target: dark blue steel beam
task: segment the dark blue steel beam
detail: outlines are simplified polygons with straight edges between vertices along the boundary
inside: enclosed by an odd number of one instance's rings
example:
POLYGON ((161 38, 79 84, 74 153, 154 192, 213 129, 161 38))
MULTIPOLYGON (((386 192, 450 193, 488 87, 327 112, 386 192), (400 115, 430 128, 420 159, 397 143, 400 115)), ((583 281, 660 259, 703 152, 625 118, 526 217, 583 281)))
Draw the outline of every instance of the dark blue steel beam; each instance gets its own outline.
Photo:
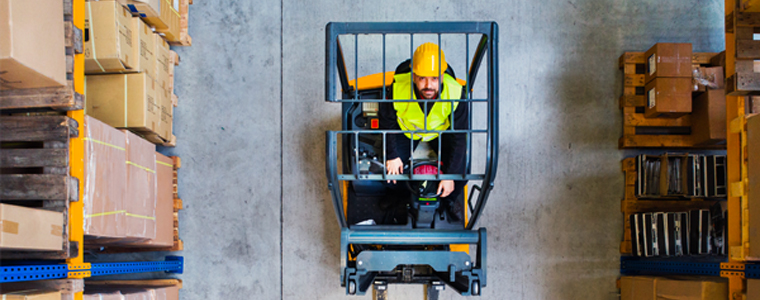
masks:
POLYGON ((102 263, 92 263, 90 269, 91 273, 91 277, 100 276, 123 274, 154 272, 159 272, 176 273, 181 274, 183 271, 183 257, 175 256, 168 256, 165 261, 151 262, 124 262, 102 263))
POLYGON ((0 267, 0 283, 7 282, 14 282, 53 279, 67 278, 68 274, 68 266, 64 264, 58 264, 56 265, 40 265, 18 266, 4 266, 0 267))
POLYGON ((719 262, 690 262, 668 261, 663 261, 659 260, 655 261, 634 259, 626 257, 621 257, 621 274, 626 275, 652 274, 653 275, 695 275, 720 276, 721 267, 719 262))
POLYGON ((479 232, 470 230, 440 230, 426 229, 404 230, 349 230, 343 229, 347 236, 347 244, 369 244, 392 245, 434 245, 457 244, 477 244, 480 240, 479 232))

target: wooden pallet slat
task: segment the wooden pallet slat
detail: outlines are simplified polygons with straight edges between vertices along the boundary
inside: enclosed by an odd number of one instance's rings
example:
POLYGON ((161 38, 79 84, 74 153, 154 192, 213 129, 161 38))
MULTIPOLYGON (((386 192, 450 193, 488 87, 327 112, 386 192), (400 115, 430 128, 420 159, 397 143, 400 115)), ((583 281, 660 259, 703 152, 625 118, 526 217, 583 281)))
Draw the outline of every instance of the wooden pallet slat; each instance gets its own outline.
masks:
POLYGON ((78 201, 78 179, 67 175, 43 174, 5 174, 0 176, 0 184, 3 188, 0 192, 0 199, 5 200, 43 200, 78 201))
POLYGON ((36 141, 65 141, 72 137, 78 137, 78 123, 73 119, 63 116, 7 116, 5 117, 0 117, 0 142, 7 142, 36 141))
POLYGON ((0 150, 0 165, 4 168, 18 168, 41 167, 66 167, 68 164, 68 149, 57 149, 53 148, 51 149, 4 149, 0 150))

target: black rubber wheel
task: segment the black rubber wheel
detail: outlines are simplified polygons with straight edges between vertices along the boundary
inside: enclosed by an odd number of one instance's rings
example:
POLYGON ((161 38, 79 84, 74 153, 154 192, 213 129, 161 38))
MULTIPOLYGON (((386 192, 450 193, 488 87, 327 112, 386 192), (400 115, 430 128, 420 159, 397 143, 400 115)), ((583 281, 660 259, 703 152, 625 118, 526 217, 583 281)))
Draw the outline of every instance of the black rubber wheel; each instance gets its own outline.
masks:
POLYGON ((480 294, 480 288, 479 281, 473 281, 471 289, 471 294, 475 296, 481 295, 480 294))
POLYGON ((350 295, 354 295, 356 292, 356 285, 355 281, 349 281, 348 292, 350 295))

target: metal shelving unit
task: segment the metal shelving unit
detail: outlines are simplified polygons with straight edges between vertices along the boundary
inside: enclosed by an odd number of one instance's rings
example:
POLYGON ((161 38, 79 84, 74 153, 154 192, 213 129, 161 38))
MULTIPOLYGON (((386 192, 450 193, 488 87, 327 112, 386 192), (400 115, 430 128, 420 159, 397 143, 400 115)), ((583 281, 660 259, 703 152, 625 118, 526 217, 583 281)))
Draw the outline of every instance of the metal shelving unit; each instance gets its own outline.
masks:
MULTIPOLYGON (((748 238, 747 197, 747 169, 745 148, 746 140, 745 96, 736 96, 729 94, 726 97, 727 143, 727 175, 730 186, 727 199, 728 213, 728 235, 727 240, 729 251, 726 262, 681 262, 670 260, 644 260, 628 257, 621 257, 621 274, 626 275, 648 274, 655 275, 707 275, 728 278, 728 299, 746 299, 746 278, 760 278, 760 264, 753 264, 746 260, 749 244, 748 238)), ((725 0, 726 32, 725 72, 727 79, 727 88, 729 92, 738 87, 735 82, 737 73, 737 33, 740 40, 751 39, 752 32, 741 26, 753 27, 750 17, 760 17, 760 12, 741 11, 737 0, 725 0)), ((755 11, 760 7, 760 0, 740 1, 746 7, 754 7, 755 11)), ((742 66, 747 65, 747 58, 740 60, 742 66)), ((735 95, 744 91, 733 90, 735 95)), ((742 69, 746 74, 747 70, 742 69)))
MULTIPOLYGON (((153 272, 161 272, 181 274, 184 268, 184 259, 180 256, 167 256, 165 261, 147 262, 122 262, 90 263, 84 261, 84 246, 78 246, 75 254, 64 261, 16 261, 10 262, 19 265, 8 265, 0 266, 0 283, 46 280, 55 279, 81 279, 99 276, 153 272)), ((71 201, 68 210, 69 241, 79 245, 84 245, 84 218, 83 201, 71 201)), ((78 178, 84 178, 84 139, 82 135, 70 138, 69 147, 70 176, 78 178)), ((76 93, 84 95, 84 53, 74 54, 73 88, 76 93)), ((70 0, 72 4, 72 24, 78 28, 85 28, 85 0, 70 0)), ((84 132, 84 110, 73 110, 67 112, 67 116, 77 122, 79 132, 84 132)), ((84 191, 84 180, 79 180, 78 199, 82 200, 84 191)), ((81 290, 74 293, 74 300, 83 300, 83 294, 81 290)))

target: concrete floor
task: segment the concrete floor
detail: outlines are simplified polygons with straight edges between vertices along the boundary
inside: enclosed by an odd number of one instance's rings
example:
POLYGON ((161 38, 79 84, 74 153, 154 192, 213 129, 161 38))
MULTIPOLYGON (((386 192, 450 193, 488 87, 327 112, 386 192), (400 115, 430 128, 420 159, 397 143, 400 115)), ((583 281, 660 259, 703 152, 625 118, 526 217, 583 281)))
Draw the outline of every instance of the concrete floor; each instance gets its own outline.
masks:
MULTIPOLYGON (((335 220, 324 172, 324 131, 339 129, 339 105, 324 103, 324 27, 328 21, 417 21, 494 20, 500 25, 500 159, 496 185, 480 225, 489 229, 488 287, 483 290, 483 299, 618 299, 615 283, 619 270, 619 243, 623 229, 619 204, 623 194, 623 175, 618 164, 625 154, 616 148, 621 131, 621 114, 616 103, 623 87, 616 60, 625 51, 644 51, 656 42, 691 42, 696 52, 717 52, 723 50, 723 0, 642 1, 363 1, 223 0, 195 2, 190 9, 192 48, 175 48, 182 60, 176 71, 176 92, 180 100, 174 114, 178 147, 160 151, 183 157, 178 189, 186 207, 180 214, 186 271, 181 277, 184 281, 182 299, 350 299, 339 285, 339 228, 335 220)), ((395 286, 390 289, 391 299, 423 299, 421 286, 395 286)), ((441 299, 460 299, 457 294, 447 289, 441 299)), ((148 259, 162 254, 138 256, 148 259)))

